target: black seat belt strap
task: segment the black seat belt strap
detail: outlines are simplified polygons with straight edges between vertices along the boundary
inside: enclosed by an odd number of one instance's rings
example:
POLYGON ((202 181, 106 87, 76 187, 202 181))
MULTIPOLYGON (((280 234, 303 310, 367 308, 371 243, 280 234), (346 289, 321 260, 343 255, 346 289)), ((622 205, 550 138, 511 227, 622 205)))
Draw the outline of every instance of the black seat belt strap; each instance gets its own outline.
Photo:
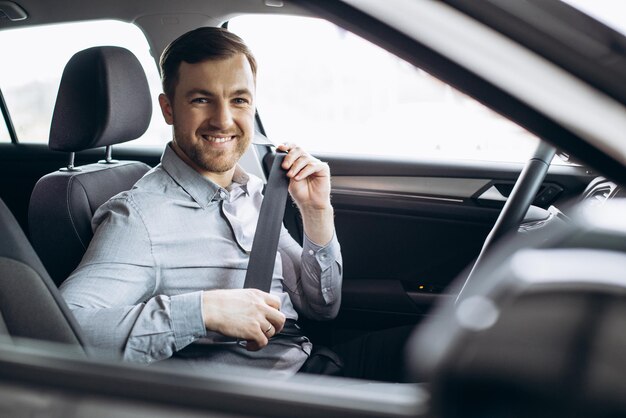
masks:
POLYGON ((266 292, 270 291, 279 239, 283 220, 288 192, 289 180, 285 171, 281 166, 286 153, 277 151, 271 168, 261 207, 244 284, 244 288, 255 288, 266 292))
MULTIPOLYGON (((289 181, 285 171, 281 166, 286 154, 277 150, 270 172, 253 241, 249 262, 244 284, 244 288, 256 288, 266 292, 270 291, 279 239, 287 200, 289 181)), ((343 364, 341 360, 333 351, 323 347, 314 346, 318 351, 308 358, 301 370, 308 373, 343 375, 343 364)), ((289 337, 308 340, 298 324, 293 319, 287 319, 281 333, 271 338, 289 337)))

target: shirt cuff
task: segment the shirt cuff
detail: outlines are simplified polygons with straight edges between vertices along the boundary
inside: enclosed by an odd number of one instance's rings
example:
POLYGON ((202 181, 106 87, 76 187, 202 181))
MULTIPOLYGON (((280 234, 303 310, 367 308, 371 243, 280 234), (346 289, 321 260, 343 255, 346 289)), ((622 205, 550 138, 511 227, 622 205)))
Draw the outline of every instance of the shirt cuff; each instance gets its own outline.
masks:
POLYGON ((304 241, 303 250, 306 255, 312 256, 316 259, 320 266, 322 271, 323 271, 332 266, 333 262, 341 262, 341 255, 340 246, 335 233, 333 233, 333 237, 326 246, 321 246, 311 241, 305 234, 304 237, 304 241))
POLYGON ((320 268, 320 284, 322 296, 326 304, 332 304, 337 298, 334 289, 336 285, 334 270, 340 277, 342 265, 340 246, 334 232, 330 242, 324 246, 320 246, 311 241, 305 234, 303 246, 303 264, 308 265, 312 263, 317 263, 320 268), (334 264, 338 266, 333 270, 334 264))
POLYGON ((182 349, 197 339, 206 336, 206 330, 202 316, 202 291, 195 292, 177 295, 170 297, 170 309, 172 324, 172 328, 174 333, 176 350, 182 349))

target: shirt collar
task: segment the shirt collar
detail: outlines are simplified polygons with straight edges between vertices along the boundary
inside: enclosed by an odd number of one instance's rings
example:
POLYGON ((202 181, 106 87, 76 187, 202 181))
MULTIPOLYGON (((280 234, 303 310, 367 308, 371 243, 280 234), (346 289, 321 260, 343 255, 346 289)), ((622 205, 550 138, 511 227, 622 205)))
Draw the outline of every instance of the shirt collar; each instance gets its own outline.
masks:
POLYGON ((226 189, 233 192, 237 188, 241 188, 244 193, 248 195, 248 185, 250 178, 248 174, 238 165, 237 165, 234 172, 233 177, 232 184, 226 189))
MULTIPOLYGON (((167 144, 161 159, 161 164, 164 170, 171 176, 174 181, 188 193, 193 200, 203 207, 207 205, 214 200, 221 200, 220 193, 223 188, 200 174, 181 159, 172 148, 170 143, 167 144)), ((240 188, 247 194, 247 186, 249 179, 248 174, 237 164, 233 177, 233 183, 226 190, 230 192, 240 188)))

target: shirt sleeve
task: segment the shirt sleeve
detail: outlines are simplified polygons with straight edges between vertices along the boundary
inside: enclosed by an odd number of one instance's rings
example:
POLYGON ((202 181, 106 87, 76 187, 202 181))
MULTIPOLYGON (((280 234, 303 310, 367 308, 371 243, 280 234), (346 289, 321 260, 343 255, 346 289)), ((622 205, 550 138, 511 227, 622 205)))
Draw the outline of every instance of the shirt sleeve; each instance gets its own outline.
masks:
POLYGON ((284 285, 295 307, 299 312, 312 319, 319 320, 329 320, 335 318, 339 311, 341 300, 342 272, 342 260, 340 246, 335 233, 329 243, 323 246, 319 246, 308 239, 305 234, 302 248, 291 236, 283 226, 279 243, 279 249, 283 266, 284 285))
POLYGON ((92 221, 94 236, 79 266, 61 286, 60 291, 82 328, 89 344, 99 349, 119 351, 125 360, 136 362, 148 363, 167 358, 206 333, 201 312, 201 291, 171 296, 155 294, 159 280, 159 267, 153 257, 150 236, 141 216, 141 212, 130 196, 122 195, 111 200, 97 210, 92 221))

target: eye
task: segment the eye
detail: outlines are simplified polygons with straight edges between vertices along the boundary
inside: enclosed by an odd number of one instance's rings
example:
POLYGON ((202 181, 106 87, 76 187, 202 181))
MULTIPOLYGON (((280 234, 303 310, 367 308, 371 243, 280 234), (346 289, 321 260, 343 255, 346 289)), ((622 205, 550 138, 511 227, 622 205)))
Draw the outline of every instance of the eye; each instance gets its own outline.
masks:
POLYGON ((203 97, 199 97, 197 98, 193 98, 191 101, 191 103, 204 104, 208 103, 209 101, 207 98, 203 97))
POLYGON ((233 98, 233 103, 234 103, 238 105, 244 105, 249 103, 249 100, 244 98, 235 98, 234 100, 233 98))

